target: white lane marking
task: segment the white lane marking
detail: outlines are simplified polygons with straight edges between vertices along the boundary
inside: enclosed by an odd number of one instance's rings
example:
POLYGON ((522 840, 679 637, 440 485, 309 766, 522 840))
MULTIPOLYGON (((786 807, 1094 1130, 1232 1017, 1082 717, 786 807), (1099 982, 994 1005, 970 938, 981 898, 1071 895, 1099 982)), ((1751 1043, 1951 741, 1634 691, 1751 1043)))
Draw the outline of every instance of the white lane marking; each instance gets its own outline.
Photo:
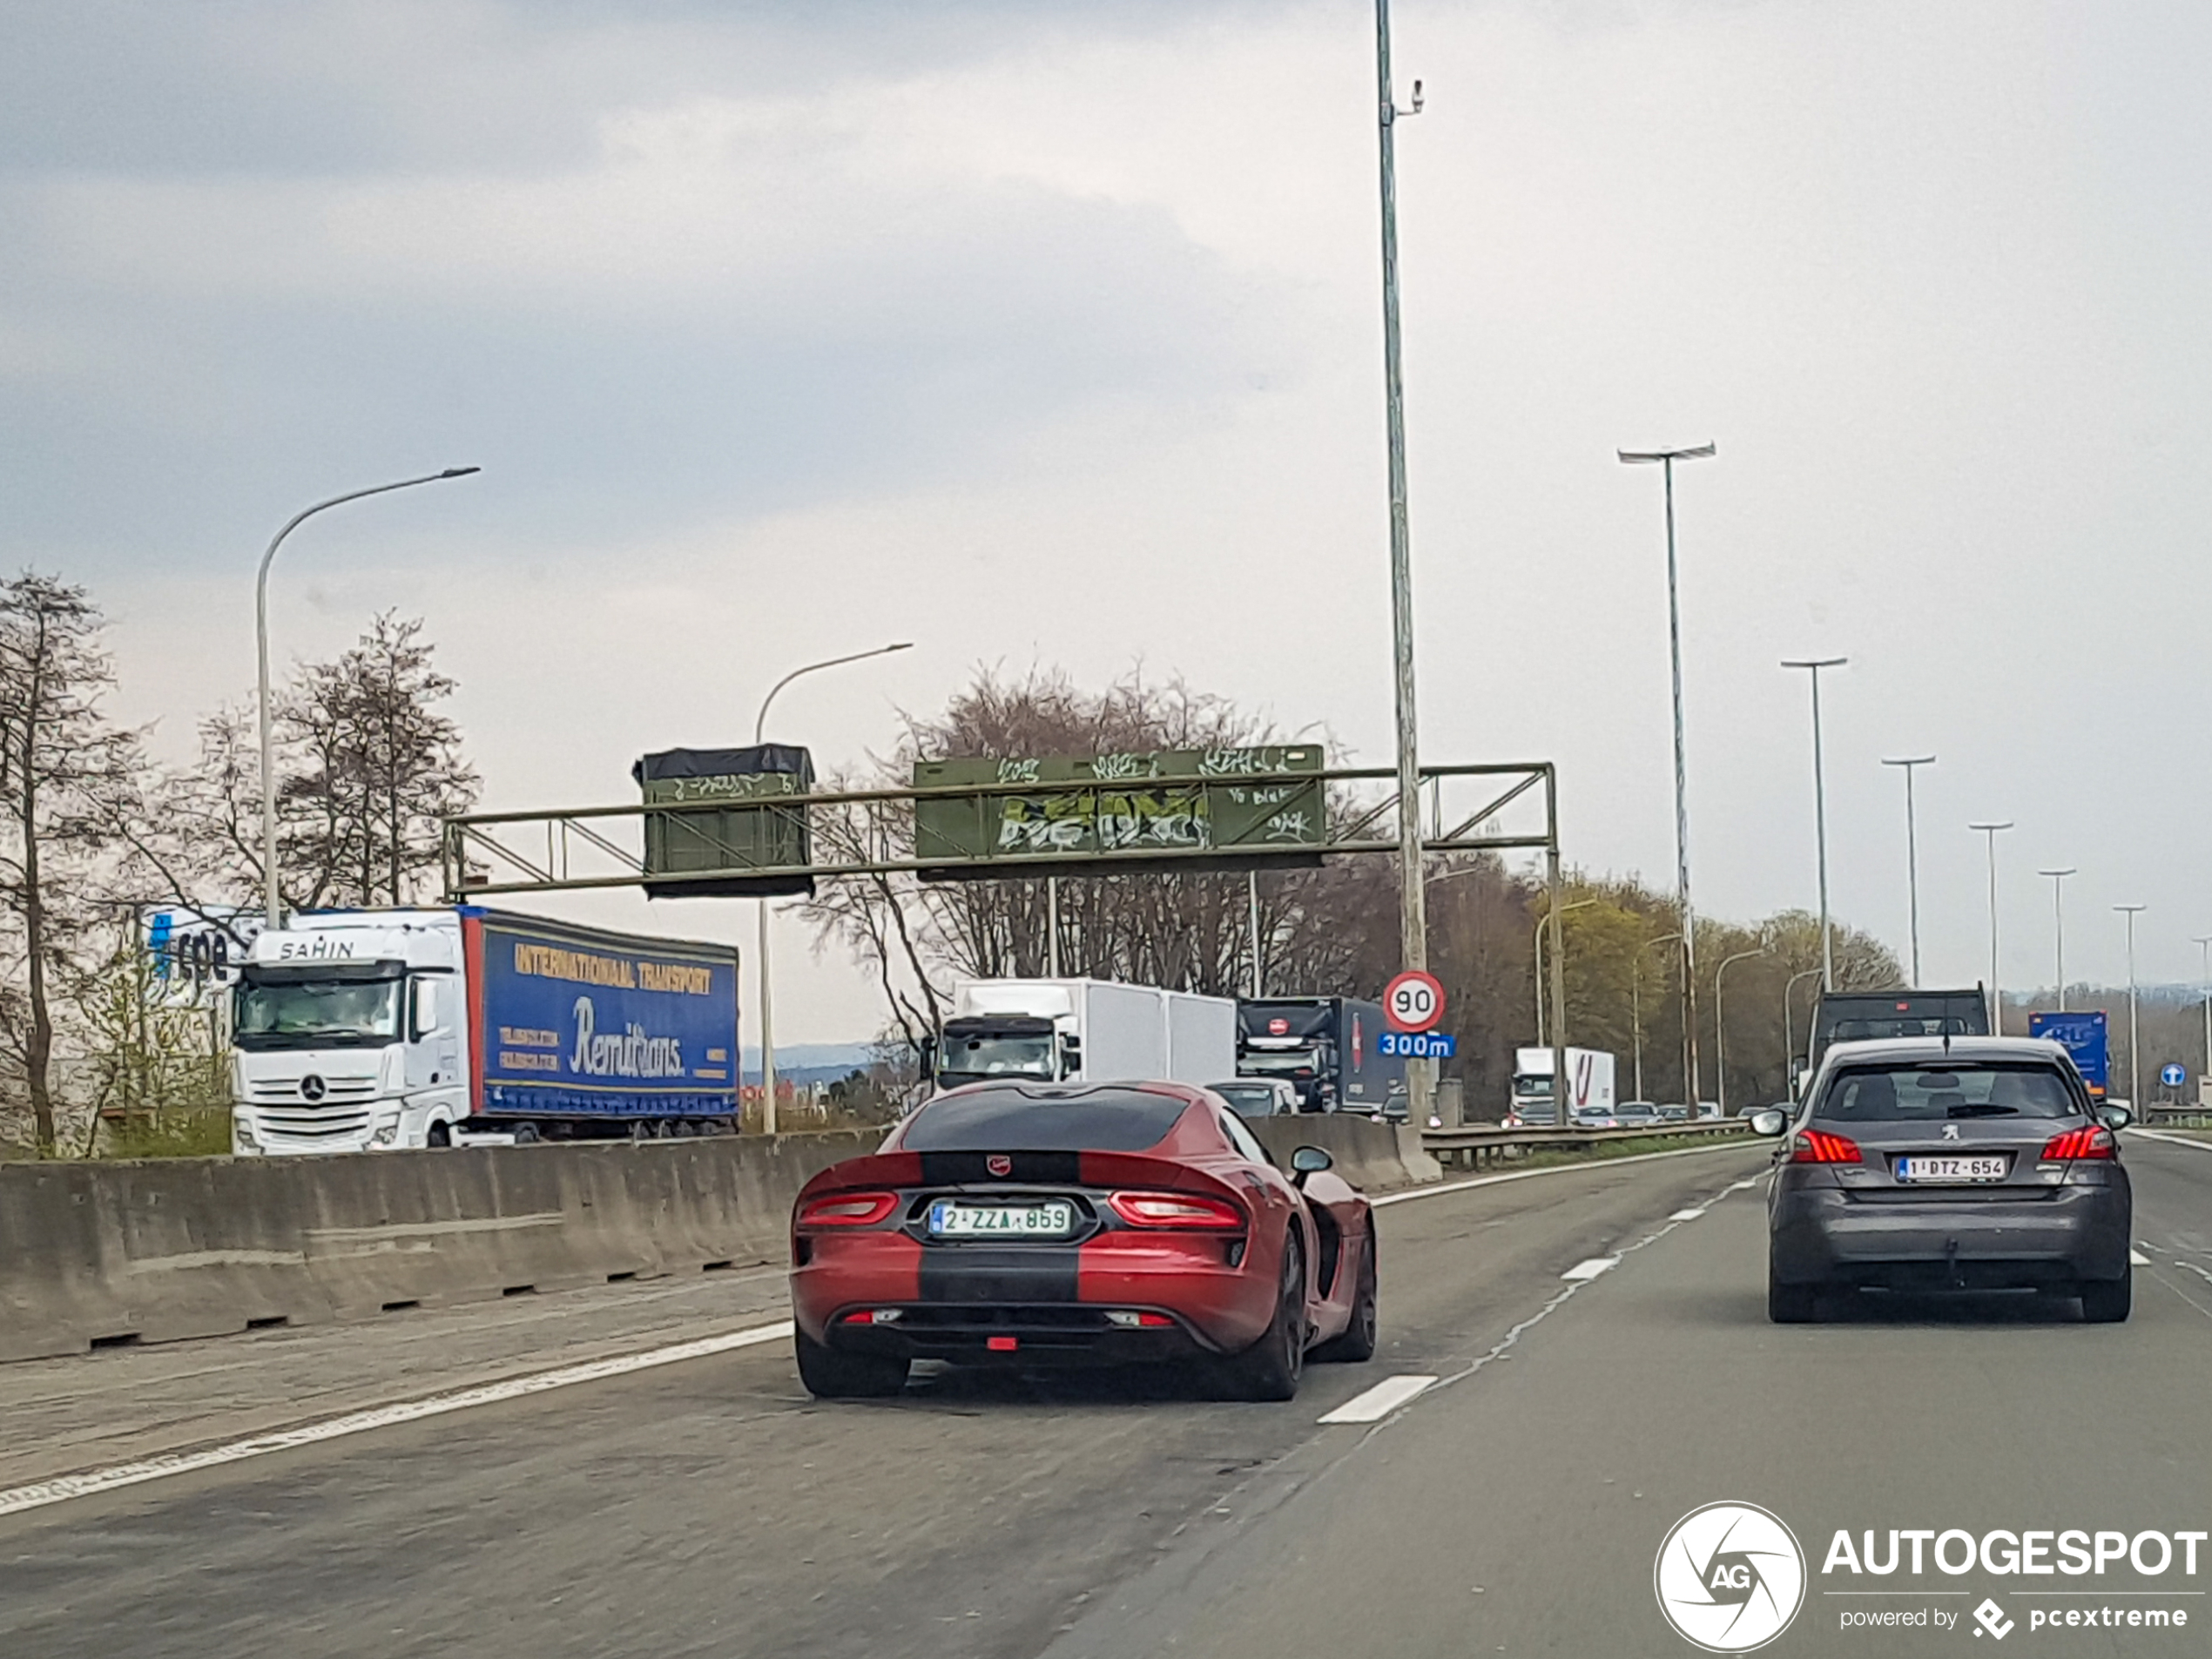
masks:
POLYGON ((2131 1266, 2141 1267, 2152 1265, 2151 1260, 2139 1251, 2131 1249, 2129 1252, 2129 1263, 2131 1266))
POLYGON ((758 1345, 792 1339, 794 1325, 786 1320, 391 1405, 374 1407, 209 1447, 66 1475, 0 1491, 0 1517, 154 1480, 232 1463, 377 1429, 758 1345))
POLYGON ((2205 1140, 2180 1136, 2149 1129, 2131 1126, 2125 1133, 2130 1136, 2139 1136, 2165 1143, 2187 1147, 2202 1151, 2212 1151, 2212 1143, 2205 1140))
POLYGON ((1377 1422, 1417 1397, 1438 1380, 1433 1375, 1406 1374, 1393 1377, 1374 1386, 1317 1420, 1321 1424, 1362 1424, 1377 1422))
POLYGON ((1704 1209, 1700 1207, 1681 1209, 1672 1214, 1667 1218, 1670 1221, 1678 1223, 1693 1221, 1701 1218, 1705 1212, 1704 1209))
MULTIPOLYGON (((1551 1166, 1537 1170, 1514 1171, 1419 1187, 1370 1197, 1370 1205, 1378 1207, 1451 1194, 1515 1181, 1708 1153, 1714 1150, 1741 1150, 1749 1143, 1731 1141, 1709 1145, 1700 1145, 1663 1151, 1551 1166)), ((1760 1177, 1753 1177, 1726 1190, 1734 1190, 1754 1185, 1760 1177)))
POLYGON ((1617 1265, 1621 1258, 1617 1256, 1586 1259, 1568 1269, 1560 1276, 1562 1280, 1571 1283, 1581 1283, 1595 1279, 1617 1265))

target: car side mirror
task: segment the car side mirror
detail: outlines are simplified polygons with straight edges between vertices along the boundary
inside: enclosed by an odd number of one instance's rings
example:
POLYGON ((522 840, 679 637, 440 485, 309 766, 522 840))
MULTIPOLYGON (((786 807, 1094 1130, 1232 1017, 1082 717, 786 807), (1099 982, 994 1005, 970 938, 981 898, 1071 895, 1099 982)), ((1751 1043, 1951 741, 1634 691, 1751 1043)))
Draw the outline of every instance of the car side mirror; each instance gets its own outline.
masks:
POLYGON ((1291 1163, 1294 1181, 1302 1186, 1304 1177, 1333 1168, 1333 1157, 1325 1150, 1310 1144, 1296 1148, 1291 1156, 1291 1163))
POLYGON ((2133 1113, 2128 1107, 2117 1105, 2107 1105, 2099 1109, 2096 1116, 2107 1129, 2116 1131, 2124 1128, 2133 1121, 2133 1113))
POLYGON ((1770 1138, 1781 1136, 1788 1121, 1784 1112, 1770 1108, 1752 1111, 1748 1116, 1749 1127, 1755 1135, 1770 1138))

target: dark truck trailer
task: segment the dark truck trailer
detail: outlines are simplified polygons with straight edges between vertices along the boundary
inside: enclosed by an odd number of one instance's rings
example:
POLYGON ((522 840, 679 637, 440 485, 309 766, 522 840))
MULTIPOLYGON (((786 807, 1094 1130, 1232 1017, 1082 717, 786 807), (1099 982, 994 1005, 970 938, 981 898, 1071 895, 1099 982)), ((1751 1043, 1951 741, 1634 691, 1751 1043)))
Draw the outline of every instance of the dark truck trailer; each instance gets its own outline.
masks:
POLYGON ((1389 1028, 1379 1003, 1340 997, 1239 999, 1237 1069, 1239 1076, 1279 1079, 1292 1083, 1304 1112, 1344 1111, 1402 1117, 1408 1109, 1404 1059, 1382 1055, 1379 1038, 1389 1028))
POLYGON ((1825 992, 1817 998, 1802 1075, 1809 1076, 1818 1066, 1826 1049, 1834 1042, 1946 1035, 1990 1035, 1987 995, 1978 985, 1971 989, 1825 992))

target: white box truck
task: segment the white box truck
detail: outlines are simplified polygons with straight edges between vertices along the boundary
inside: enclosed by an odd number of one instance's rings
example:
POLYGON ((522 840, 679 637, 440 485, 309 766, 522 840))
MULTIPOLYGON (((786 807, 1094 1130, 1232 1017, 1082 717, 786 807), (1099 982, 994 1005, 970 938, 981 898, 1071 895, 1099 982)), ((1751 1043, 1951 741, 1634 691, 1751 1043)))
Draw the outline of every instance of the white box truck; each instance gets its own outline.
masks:
POLYGON ((1175 1081, 1208 1084, 1236 1076, 1236 1003, 1231 1000, 1104 981, 1063 979, 959 980, 954 988, 951 1010, 927 1055, 926 1069, 938 1090, 993 1079, 1074 1082, 1175 1081))
MULTIPOLYGON (((1554 1076, 1554 1051, 1549 1048, 1516 1049, 1508 1125, 1539 1127, 1558 1124, 1554 1076)), ((1568 1076, 1568 1112, 1570 1123, 1576 1112, 1594 1111, 1609 1115, 1616 1105, 1615 1055, 1608 1052, 1570 1047, 1564 1050, 1568 1076)))

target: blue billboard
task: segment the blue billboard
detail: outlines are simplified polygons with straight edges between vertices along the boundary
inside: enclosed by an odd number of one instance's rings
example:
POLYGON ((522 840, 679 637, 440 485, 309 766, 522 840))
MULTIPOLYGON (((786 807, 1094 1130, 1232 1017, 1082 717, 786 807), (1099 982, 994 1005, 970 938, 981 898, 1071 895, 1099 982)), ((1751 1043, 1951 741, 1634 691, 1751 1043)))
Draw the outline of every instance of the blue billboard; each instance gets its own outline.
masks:
POLYGON ((489 1113, 629 1117, 733 1116, 737 1110, 738 1076, 738 958, 734 948, 637 939, 485 913, 464 914, 481 1110, 489 1113))

